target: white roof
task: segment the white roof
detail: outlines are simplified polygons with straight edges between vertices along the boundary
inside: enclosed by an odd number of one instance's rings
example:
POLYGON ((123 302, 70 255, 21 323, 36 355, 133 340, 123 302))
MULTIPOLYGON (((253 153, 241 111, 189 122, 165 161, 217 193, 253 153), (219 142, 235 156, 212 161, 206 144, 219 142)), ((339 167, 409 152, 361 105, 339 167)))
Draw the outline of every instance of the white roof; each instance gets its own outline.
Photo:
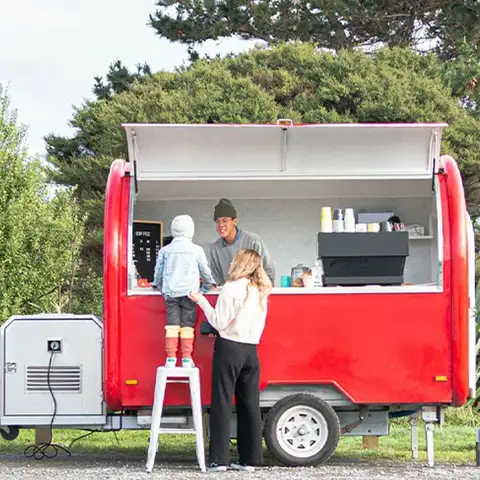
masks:
POLYGON ((271 180, 386 180, 390 179, 423 180, 431 179, 434 167, 434 160, 439 158, 442 133, 446 123, 392 124, 326 124, 304 125, 280 124, 274 125, 211 124, 124 124, 127 136, 129 161, 135 161, 137 181, 143 184, 154 182, 197 180, 211 181, 226 179, 237 181, 271 180))

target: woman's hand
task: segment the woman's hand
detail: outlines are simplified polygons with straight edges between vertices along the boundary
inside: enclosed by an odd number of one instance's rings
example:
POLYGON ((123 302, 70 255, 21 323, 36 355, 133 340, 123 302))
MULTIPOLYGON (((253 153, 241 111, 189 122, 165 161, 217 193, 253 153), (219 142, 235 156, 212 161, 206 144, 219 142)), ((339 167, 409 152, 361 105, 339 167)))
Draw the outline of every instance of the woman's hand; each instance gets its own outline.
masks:
POLYGON ((196 292, 190 292, 188 295, 189 299, 196 303, 198 303, 198 301, 204 296, 200 293, 196 292))

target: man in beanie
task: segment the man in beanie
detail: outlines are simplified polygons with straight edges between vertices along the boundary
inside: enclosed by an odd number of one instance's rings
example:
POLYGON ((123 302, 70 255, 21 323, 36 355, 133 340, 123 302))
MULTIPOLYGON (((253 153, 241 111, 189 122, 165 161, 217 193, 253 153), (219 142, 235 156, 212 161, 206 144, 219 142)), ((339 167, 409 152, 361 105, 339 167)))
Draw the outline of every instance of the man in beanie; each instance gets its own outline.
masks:
POLYGON ((220 237, 211 247, 210 256, 210 262, 214 279, 218 285, 224 284, 227 279, 230 264, 235 254, 238 250, 243 248, 255 250, 262 257, 264 268, 273 285, 274 285, 275 275, 273 261, 262 240, 258 235, 238 228, 238 223, 237 212, 234 206, 230 200, 222 197, 214 209, 214 220, 216 224, 216 230, 220 237))
POLYGON ((160 290, 165 299, 166 311, 165 344, 166 358, 165 367, 175 367, 177 363, 178 338, 180 337, 180 345, 182 357, 182 367, 194 367, 192 356, 194 337, 194 329, 196 321, 196 304, 187 297, 191 291, 197 292, 200 288, 200 277, 204 278, 201 292, 206 292, 213 286, 214 282, 203 248, 193 243, 194 227, 193 219, 188 215, 179 215, 174 218, 171 224, 172 242, 161 249, 158 254, 152 286, 160 290))

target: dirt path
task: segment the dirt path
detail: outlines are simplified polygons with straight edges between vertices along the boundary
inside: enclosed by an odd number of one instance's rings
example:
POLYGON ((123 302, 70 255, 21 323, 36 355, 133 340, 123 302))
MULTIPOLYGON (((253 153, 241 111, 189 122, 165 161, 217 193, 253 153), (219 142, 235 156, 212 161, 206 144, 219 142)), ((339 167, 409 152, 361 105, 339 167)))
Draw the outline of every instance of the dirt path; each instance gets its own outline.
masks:
POLYGON ((0 479, 7 478, 18 480, 23 479, 52 480, 56 479, 69 480, 99 480, 122 479, 127 480, 152 479, 173 479, 190 480, 203 478, 209 476, 231 480, 248 478, 266 480, 302 480, 306 479, 329 480, 403 480, 407 479, 422 480, 480 480, 480 468, 473 465, 439 465, 429 469, 425 464, 408 462, 374 461, 346 461, 334 458, 326 465, 313 468, 294 468, 266 467, 258 470, 254 473, 235 472, 231 471, 219 474, 202 474, 191 460, 180 464, 177 459, 170 459, 162 464, 159 458, 151 475, 145 472, 145 459, 139 457, 128 459, 108 459, 87 454, 73 457, 46 459, 40 461, 28 460, 18 455, 0 455, 0 479))

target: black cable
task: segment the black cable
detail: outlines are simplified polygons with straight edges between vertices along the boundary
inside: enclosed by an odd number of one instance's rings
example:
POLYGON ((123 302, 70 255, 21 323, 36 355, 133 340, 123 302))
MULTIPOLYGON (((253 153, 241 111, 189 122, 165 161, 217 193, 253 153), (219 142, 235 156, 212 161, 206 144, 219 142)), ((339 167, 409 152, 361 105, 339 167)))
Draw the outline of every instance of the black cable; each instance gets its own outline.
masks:
POLYGON ((89 432, 73 439, 69 445, 68 445, 67 449, 70 450, 74 443, 75 443, 80 440, 88 437, 95 433, 98 433, 98 431, 94 430, 85 430, 85 431, 89 432))
POLYGON ((27 458, 35 458, 36 460, 40 460, 44 458, 55 458, 61 449, 70 456, 72 456, 68 449, 62 446, 52 443, 53 435, 53 426, 57 413, 57 402, 50 381, 51 368, 53 359, 54 352, 52 349, 50 356, 47 372, 47 383, 48 389, 52 398, 54 407, 52 416, 49 427, 50 435, 48 442, 41 443, 27 446, 24 452, 24 456, 27 458), (51 453, 48 451, 51 450, 51 453))
MULTIPOLYGON (((86 438, 95 433, 102 433, 98 430, 91 430, 81 429, 84 431, 89 432, 72 440, 68 447, 64 447, 60 445, 52 443, 53 435, 53 426, 57 413, 57 402, 50 381, 50 375, 53 359, 54 351, 51 351, 47 372, 47 384, 50 395, 51 395, 54 407, 52 417, 49 425, 50 437, 48 442, 30 445, 25 448, 24 455, 27 458, 33 458, 37 460, 40 460, 44 458, 55 458, 60 451, 64 451, 68 456, 71 456, 70 448, 79 440, 86 438)), ((117 432, 122 430, 123 426, 123 417, 124 409, 122 408, 120 415, 120 421, 119 428, 107 430, 104 432, 113 432, 118 444, 120 444, 117 434, 117 432)))

